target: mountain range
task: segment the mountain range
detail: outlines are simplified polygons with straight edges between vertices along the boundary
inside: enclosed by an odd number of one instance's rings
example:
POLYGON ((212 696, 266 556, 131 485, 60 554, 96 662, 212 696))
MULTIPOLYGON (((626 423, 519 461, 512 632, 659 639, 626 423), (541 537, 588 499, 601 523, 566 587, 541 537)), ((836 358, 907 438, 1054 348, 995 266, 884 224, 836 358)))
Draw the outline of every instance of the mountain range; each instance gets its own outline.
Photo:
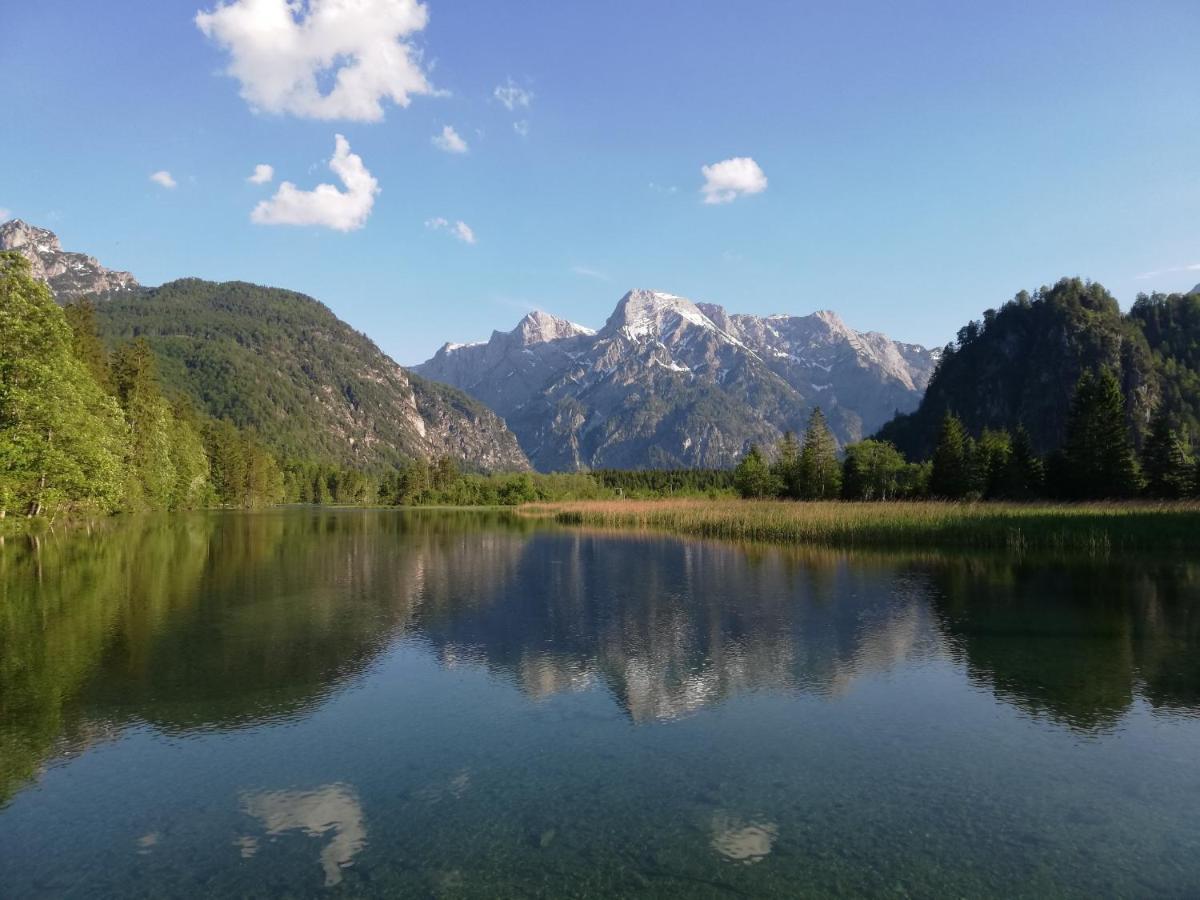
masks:
POLYGON ((494 332, 487 342, 447 345, 413 371, 468 392, 504 418, 537 469, 721 467, 733 464, 752 443, 773 443, 786 431, 801 431, 814 406, 822 407, 839 442, 846 443, 867 437, 897 413, 915 410, 937 361, 937 351, 849 328, 834 312, 822 311, 805 316, 732 314, 720 307, 659 291, 633 290, 623 296, 599 332, 540 311, 528 314, 511 332, 494 332))

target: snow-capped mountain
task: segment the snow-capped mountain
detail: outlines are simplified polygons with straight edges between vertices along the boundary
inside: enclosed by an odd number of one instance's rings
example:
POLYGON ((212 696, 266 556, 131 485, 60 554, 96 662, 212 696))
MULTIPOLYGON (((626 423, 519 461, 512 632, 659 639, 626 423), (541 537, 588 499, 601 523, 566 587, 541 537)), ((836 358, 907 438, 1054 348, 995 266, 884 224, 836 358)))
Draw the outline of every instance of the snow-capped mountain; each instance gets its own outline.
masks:
POLYGON ((108 270, 93 257, 80 253, 63 251, 58 238, 53 232, 13 219, 0 225, 0 250, 17 250, 30 261, 33 276, 48 283, 57 298, 67 299, 88 294, 105 294, 137 290, 140 286, 131 273, 108 270))
POLYGON ((447 345, 415 371, 467 391, 504 417, 537 468, 544 470, 614 467, 717 466, 732 464, 752 442, 773 442, 786 430, 800 431, 814 406, 822 406, 838 439, 846 443, 869 434, 899 411, 915 409, 936 361, 936 354, 920 346, 894 342, 882 334, 854 332, 832 311, 803 316, 756 316, 727 313, 720 307, 657 291, 633 290, 624 296, 599 333, 544 313, 531 313, 510 333, 495 332, 487 343, 447 345))

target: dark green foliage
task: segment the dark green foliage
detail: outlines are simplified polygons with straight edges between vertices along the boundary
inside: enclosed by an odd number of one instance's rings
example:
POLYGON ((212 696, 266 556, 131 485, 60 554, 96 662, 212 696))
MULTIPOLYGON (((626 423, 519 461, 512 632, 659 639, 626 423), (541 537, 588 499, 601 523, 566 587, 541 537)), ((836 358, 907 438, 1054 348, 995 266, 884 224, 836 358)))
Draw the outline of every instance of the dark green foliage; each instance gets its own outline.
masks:
POLYGON ((1012 435, 1010 451, 1002 472, 995 497, 1012 500, 1030 500, 1044 495, 1044 467, 1041 458, 1035 453, 1027 431, 1023 426, 1018 426, 1012 435))
POLYGON ((1171 418, 1165 407, 1160 407, 1151 421, 1150 430, 1142 450, 1142 467, 1146 482, 1146 493, 1152 497, 1162 499, 1177 499, 1190 494, 1195 474, 1195 461, 1192 457, 1186 439, 1173 426, 1171 418))
POLYGON ((807 425, 804 442, 799 461, 799 495, 805 499, 821 500, 835 499, 840 495, 842 474, 837 455, 837 445, 820 407, 816 407, 811 414, 807 425))
POLYGON ((1192 434, 1200 434, 1200 294, 1194 291, 1189 294, 1162 295, 1139 295, 1128 317, 1139 326, 1151 349, 1158 376, 1158 408, 1171 417, 1177 428, 1192 434))
POLYGON ((1075 499, 1123 498, 1135 495, 1140 487, 1140 475, 1125 417, 1124 399, 1113 372, 1105 368, 1094 374, 1085 371, 1077 384, 1068 422, 1064 452, 1071 494, 1075 499))
POLYGON ((1003 486, 1012 453, 1012 439, 1006 429, 985 429, 979 439, 975 441, 969 456, 970 474, 970 495, 990 499, 995 499, 1003 496, 1003 486))
POLYGON ((1045 453, 1060 447, 1065 439, 1073 387, 1082 373, 1104 367, 1116 372, 1124 394, 1127 420, 1140 432, 1146 421, 1159 377, 1150 347, 1136 319, 1122 317, 1116 300, 1100 285, 1067 278, 1032 295, 1022 292, 995 312, 985 314, 983 323, 971 323, 959 332, 958 341, 945 350, 917 412, 897 417, 880 431, 879 437, 891 441, 911 458, 930 458, 945 414, 953 410, 970 434, 979 435, 984 428, 1001 429, 1024 423, 1035 451, 1045 453))
POLYGON ((929 487, 931 496, 941 499, 963 499, 972 488, 971 449, 962 421, 956 416, 948 412, 944 415, 933 456, 929 487))

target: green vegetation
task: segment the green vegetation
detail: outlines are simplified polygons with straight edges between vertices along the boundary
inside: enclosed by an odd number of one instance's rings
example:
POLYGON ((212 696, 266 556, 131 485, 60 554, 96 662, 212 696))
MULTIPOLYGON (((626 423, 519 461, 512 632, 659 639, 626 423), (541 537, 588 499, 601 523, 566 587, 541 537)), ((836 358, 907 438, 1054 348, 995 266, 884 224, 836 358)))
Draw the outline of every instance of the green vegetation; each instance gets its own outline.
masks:
POLYGON ((562 524, 661 530, 691 536, 846 547, 963 548, 1021 551, 1080 552, 1100 555, 1130 550, 1195 552, 1200 549, 1200 503, 1166 505, 1134 503, 1069 505, 969 504, 939 502, 843 503, 828 502, 798 503, 736 500, 709 502, 683 500, 583 502, 529 508, 530 514, 550 515, 562 524))
POLYGON ((143 340, 133 340, 107 353, 97 333, 94 307, 86 303, 63 310, 56 305, 48 288, 31 277, 28 264, 17 252, 0 253, 0 520, 11 511, 29 518, 126 510, 196 508, 216 503, 243 506, 277 502, 282 494, 275 461, 254 439, 225 423, 205 422, 182 401, 172 404, 161 391, 154 354, 143 340))
POLYGON ((139 294, 110 296, 94 308, 102 337, 111 343, 143 339, 157 357, 163 386, 171 396, 186 398, 201 414, 251 432, 280 460, 303 460, 374 473, 445 449, 470 457, 472 442, 494 445, 505 468, 519 468, 526 462, 515 440, 490 411, 458 390, 425 381, 400 368, 365 336, 341 321, 325 305, 300 293, 239 282, 217 283, 185 278, 139 294), (420 419, 433 426, 422 433, 420 419))

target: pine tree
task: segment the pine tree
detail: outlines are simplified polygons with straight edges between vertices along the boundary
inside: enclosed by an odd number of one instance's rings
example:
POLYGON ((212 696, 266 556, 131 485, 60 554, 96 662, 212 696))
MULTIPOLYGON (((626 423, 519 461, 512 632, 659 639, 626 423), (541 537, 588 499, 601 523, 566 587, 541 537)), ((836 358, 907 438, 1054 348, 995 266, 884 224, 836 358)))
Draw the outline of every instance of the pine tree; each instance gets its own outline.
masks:
POLYGON ((1042 495, 1044 486, 1044 467, 1042 461, 1035 452, 1028 431, 1022 426, 1018 426, 1012 436, 1011 449, 999 480, 998 497, 1016 500, 1028 500, 1042 495))
POLYGON ((101 388, 110 394, 114 392, 111 365, 108 353, 100 337, 96 321, 96 308, 90 298, 85 297, 65 307, 63 311, 73 333, 72 349, 76 358, 83 362, 101 388))
POLYGON ((739 494, 744 498, 758 499, 775 496, 778 492, 778 483, 758 446, 752 446, 745 456, 739 462, 734 472, 734 483, 739 494))
POLYGON ((960 419, 948 411, 943 419, 932 461, 932 470, 929 489, 933 497, 944 499, 960 499, 966 496, 970 488, 970 472, 966 432, 960 419))
POLYGON ((802 480, 802 473, 800 465, 800 445, 794 433, 788 430, 777 445, 776 458, 769 471, 776 484, 775 491, 785 497, 793 499, 803 498, 805 487, 802 480))
POLYGON ((1142 464, 1146 482, 1146 491, 1149 496, 1162 499, 1177 499, 1187 495, 1191 489, 1195 462, 1190 455, 1188 446, 1182 435, 1175 429, 1165 408, 1160 407, 1153 416, 1142 453, 1142 464))
POLYGON ((823 500, 837 498, 841 490, 842 470, 837 458, 837 445, 820 408, 816 407, 810 415, 799 462, 801 496, 807 499, 823 500))
POLYGON ((1138 492, 1140 485, 1140 474, 1125 416, 1125 405, 1117 380, 1110 370, 1103 368, 1096 374, 1084 373, 1077 384, 1068 420, 1064 457, 1070 476, 1073 495, 1079 499, 1128 497, 1138 492))

